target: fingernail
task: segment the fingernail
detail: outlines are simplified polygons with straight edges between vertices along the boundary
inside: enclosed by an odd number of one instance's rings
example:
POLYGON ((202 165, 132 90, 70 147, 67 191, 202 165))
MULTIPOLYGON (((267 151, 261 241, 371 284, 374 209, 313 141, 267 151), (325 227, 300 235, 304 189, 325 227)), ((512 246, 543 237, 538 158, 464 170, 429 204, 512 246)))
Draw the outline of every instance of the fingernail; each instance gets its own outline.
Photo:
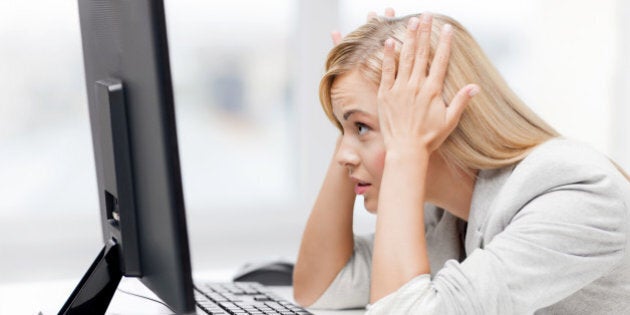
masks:
POLYGON ((479 91, 480 91, 478 86, 473 86, 473 87, 469 89, 468 94, 471 98, 472 97, 479 93, 479 91))
POLYGON ((414 17, 409 20, 409 29, 414 31, 418 29, 419 21, 417 18, 414 17))
POLYGON ((452 26, 450 24, 446 24, 443 28, 444 32, 449 33, 452 31, 452 26))
POLYGON ((431 19, 431 14, 429 13, 423 13, 422 15, 421 13, 421 18, 423 23, 428 23, 431 19))
POLYGON ((385 47, 388 48, 393 48, 394 46, 394 40, 392 38, 388 38, 385 42, 385 47))

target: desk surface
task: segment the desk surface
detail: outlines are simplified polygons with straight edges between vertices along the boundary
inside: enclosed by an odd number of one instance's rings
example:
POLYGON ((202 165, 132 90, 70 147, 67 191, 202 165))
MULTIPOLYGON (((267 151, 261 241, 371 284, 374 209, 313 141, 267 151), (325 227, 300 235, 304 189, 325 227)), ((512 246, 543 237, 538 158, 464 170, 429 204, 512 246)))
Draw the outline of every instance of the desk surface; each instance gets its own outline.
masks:
MULTIPOLYGON (((80 279, 58 280, 52 281, 6 284, 0 285, 0 314, 10 314, 14 315, 25 314, 41 314, 45 315, 56 314, 80 279)), ((172 314, 169 309, 157 302, 124 293, 119 290, 114 296, 106 314, 172 314)), ((155 295, 136 279, 130 278, 123 278, 120 284, 119 289, 136 294, 156 299, 155 295)), ((233 270, 213 270, 195 274, 194 279, 202 281, 214 281, 219 282, 228 281, 229 277, 233 270)), ((352 315, 364 314, 365 310, 327 311, 311 310, 316 315, 331 315, 335 314, 352 315)), ((293 301, 291 287, 268 287, 287 300, 293 301)))

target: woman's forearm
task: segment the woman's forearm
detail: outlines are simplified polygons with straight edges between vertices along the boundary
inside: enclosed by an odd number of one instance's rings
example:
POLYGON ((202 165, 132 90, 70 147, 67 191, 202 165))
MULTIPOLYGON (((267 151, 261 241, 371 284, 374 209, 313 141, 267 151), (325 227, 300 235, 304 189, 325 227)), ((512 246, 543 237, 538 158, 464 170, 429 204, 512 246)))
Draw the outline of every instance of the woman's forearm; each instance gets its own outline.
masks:
POLYGON ((336 162, 332 161, 305 228, 298 257, 293 274, 294 298, 299 304, 310 305, 317 300, 330 284, 352 255, 354 244, 352 227, 353 221, 353 212, 355 196, 353 184, 349 178, 347 169, 336 162))
POLYGON ((373 257, 370 302, 373 303, 390 293, 394 292, 404 284, 418 275, 430 273, 430 269, 426 247, 424 224, 424 212, 425 186, 429 155, 427 150, 416 148, 410 146, 388 151, 385 163, 379 196, 378 210, 373 257))

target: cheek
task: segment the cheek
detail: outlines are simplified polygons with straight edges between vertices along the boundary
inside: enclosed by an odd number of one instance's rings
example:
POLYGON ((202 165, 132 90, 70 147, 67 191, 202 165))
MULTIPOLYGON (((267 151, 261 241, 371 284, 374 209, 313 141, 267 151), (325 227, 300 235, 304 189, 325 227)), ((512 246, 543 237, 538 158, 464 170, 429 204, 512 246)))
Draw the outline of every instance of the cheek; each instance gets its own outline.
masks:
POLYGON ((374 173, 376 176, 380 184, 380 181, 382 177, 384 166, 385 158, 386 154, 384 149, 380 149, 374 154, 374 158, 373 163, 374 173))

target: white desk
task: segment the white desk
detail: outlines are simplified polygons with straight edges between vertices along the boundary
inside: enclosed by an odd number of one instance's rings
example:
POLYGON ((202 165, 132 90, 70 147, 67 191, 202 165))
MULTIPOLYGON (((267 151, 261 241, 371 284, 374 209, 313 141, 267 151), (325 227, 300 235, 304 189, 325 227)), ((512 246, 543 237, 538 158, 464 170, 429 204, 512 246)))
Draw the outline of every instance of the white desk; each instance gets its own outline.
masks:
MULTIPOLYGON (((6 284, 0 285, 0 314, 15 315, 25 314, 36 315, 40 312, 44 315, 56 314, 69 296, 80 279, 67 280, 6 284)), ((156 315, 163 314, 173 314, 168 308, 156 302, 117 291, 106 314, 135 314, 139 315, 146 314, 156 315)), ((136 279, 130 278, 123 278, 119 286, 122 290, 156 299, 156 296, 136 279)), ((220 282, 230 280, 226 275, 232 274, 232 270, 214 270, 194 274, 194 279, 202 281, 215 281, 220 282)), ((313 314, 322 315, 354 315, 363 314, 365 310, 328 311, 310 310, 313 314)), ((290 301, 293 301, 291 287, 270 287, 274 292, 290 301)))

